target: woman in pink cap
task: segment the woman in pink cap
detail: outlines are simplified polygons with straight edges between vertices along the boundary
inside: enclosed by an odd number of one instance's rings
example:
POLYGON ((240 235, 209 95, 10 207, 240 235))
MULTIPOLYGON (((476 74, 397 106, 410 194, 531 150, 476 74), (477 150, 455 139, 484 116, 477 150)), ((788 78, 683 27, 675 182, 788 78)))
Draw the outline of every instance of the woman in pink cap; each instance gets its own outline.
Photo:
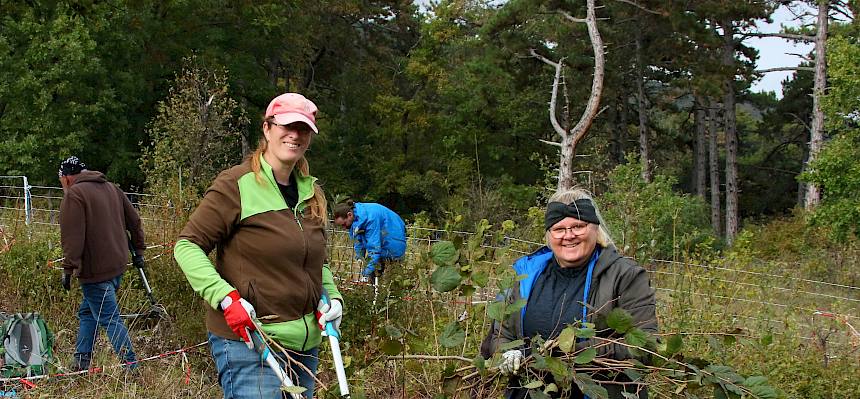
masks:
POLYGON ((313 396, 315 374, 318 363, 318 347, 321 341, 320 323, 331 321, 339 327, 342 314, 342 297, 335 285, 326 261, 326 242, 327 204, 322 190, 311 175, 305 155, 314 135, 320 133, 316 124, 317 105, 300 94, 287 93, 274 98, 267 108, 262 124, 263 135, 255 152, 242 163, 223 172, 217 177, 182 231, 175 246, 174 256, 192 287, 206 302, 206 321, 211 349, 225 398, 270 398, 283 396, 278 378, 251 347, 250 336, 258 327, 269 337, 288 350, 288 354, 277 354, 294 384, 307 388, 304 394, 308 399, 313 396), (214 265, 207 256, 212 250, 217 250, 214 265), (324 290, 330 301, 330 305, 321 300, 324 290))

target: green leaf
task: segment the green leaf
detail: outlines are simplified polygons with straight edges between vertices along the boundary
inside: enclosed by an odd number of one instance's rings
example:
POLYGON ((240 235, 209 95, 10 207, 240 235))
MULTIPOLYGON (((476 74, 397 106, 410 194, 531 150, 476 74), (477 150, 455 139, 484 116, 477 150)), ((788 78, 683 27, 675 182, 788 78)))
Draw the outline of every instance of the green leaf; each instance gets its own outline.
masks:
POLYGON ((476 292, 476 290, 475 286, 468 284, 464 284, 460 286, 460 295, 468 299, 470 297, 476 292))
POLYGON ((471 277, 472 282, 479 287, 486 287, 489 281, 489 274, 481 271, 482 272, 477 272, 472 274, 471 277))
POLYGON ((747 387, 750 387, 767 384, 767 378, 763 376, 751 376, 749 377, 748 377, 744 380, 743 385, 747 387))
POLYGON ((288 386, 282 386, 281 389, 283 391, 292 394, 303 394, 307 389, 303 387, 299 386, 292 386, 286 387, 288 386))
POLYGON ((666 348, 663 356, 670 357, 677 353, 682 349, 683 343, 682 336, 678 334, 673 334, 666 339, 666 348))
POLYGON ((594 337, 596 334, 595 329, 592 327, 582 327, 576 329, 576 337, 579 338, 588 339, 594 337))
POLYGON ((551 372, 556 382, 561 382, 570 379, 571 371, 564 362, 557 358, 551 357, 545 357, 546 364, 546 368, 551 372))
POLYGON ((522 347, 526 343, 522 340, 515 340, 499 346, 498 351, 499 352, 504 352, 513 349, 522 347))
POLYGON ((448 348, 452 348, 462 346, 465 340, 465 331, 462 330, 459 325, 455 320, 446 326, 439 337, 439 343, 444 347, 448 348))
POLYGON ((398 339, 402 337, 403 335, 401 331, 397 327, 392 324, 385 324, 384 329, 388 337, 392 339, 398 339))
POLYGON ((761 399, 777 399, 779 396, 775 389, 769 386, 761 385, 757 385, 748 388, 754 397, 761 399))
POLYGON ((482 371, 486 370, 486 361, 482 355, 478 354, 473 358, 472 363, 473 366, 480 371, 482 371))
POLYGON ((624 369, 623 372, 630 380, 634 382, 640 380, 642 377, 641 373, 640 373, 634 369, 624 369))
POLYGON ((392 356, 396 355, 400 353, 402 349, 402 345, 399 341, 391 340, 385 340, 381 346, 381 350, 387 355, 392 356))
POLYGON ((562 330, 558 337, 558 346, 563 352, 568 353, 575 349, 576 337, 576 329, 572 326, 568 326, 562 330))
POLYGON ((625 335, 624 339, 626 343, 632 346, 641 347, 645 348, 649 338, 648 334, 639 328, 634 327, 629 329, 625 335))
POLYGON ((767 382, 767 378, 763 376, 751 376, 746 378, 742 384, 754 395, 752 396, 762 399, 775 399, 779 397, 775 389, 769 386, 767 382))
POLYGON ((456 393, 462 381, 462 375, 454 374, 450 375, 443 376, 442 381, 442 391, 447 395, 453 397, 456 393))
MULTIPOLYGON (((639 399, 639 395, 635 393, 628 392, 622 391, 621 393, 624 399, 639 399)), ((682 385, 681 385, 682 387, 684 386, 682 385)))
POLYGON ((502 321, 508 316, 504 313, 507 305, 504 301, 500 302, 493 302, 487 306, 487 315, 492 319, 498 321, 502 321))
POLYGON ((625 333, 633 327, 633 319, 631 315, 625 310, 620 308, 615 308, 606 316, 606 322, 608 326, 617 332, 623 334, 625 333))
POLYGON ((439 266, 453 266, 459 256, 459 254, 453 242, 448 241, 440 241, 432 245, 430 252, 430 258, 439 266))
POLYGON ((535 380, 523 385, 523 388, 530 389, 535 389, 540 387, 544 385, 544 383, 540 380, 535 380))
POLYGON ((768 334, 763 336, 760 338, 760 344, 763 346, 769 346, 773 341, 773 336, 772 334, 768 334))
POLYGON ((541 391, 537 390, 530 390, 528 391, 529 395, 529 399, 550 399, 551 397, 545 393, 541 391))
POLYGON ((606 389, 596 384, 589 375, 582 373, 576 373, 574 376, 574 381, 583 393, 593 399, 608 399, 608 393, 606 389))
POLYGON ((574 359, 574 364, 584 364, 589 363, 595 358, 597 354, 597 350, 594 348, 588 348, 582 352, 577 355, 574 359))
POLYGON ((461 277, 459 273, 455 268, 447 266, 438 267, 431 276, 431 284, 436 291, 443 292, 447 292, 453 290, 458 287, 461 281, 461 277))
POLYGON ((507 306, 505 310, 506 314, 512 314, 515 312, 519 311, 526 305, 527 301, 524 299, 518 299, 513 303, 507 306))

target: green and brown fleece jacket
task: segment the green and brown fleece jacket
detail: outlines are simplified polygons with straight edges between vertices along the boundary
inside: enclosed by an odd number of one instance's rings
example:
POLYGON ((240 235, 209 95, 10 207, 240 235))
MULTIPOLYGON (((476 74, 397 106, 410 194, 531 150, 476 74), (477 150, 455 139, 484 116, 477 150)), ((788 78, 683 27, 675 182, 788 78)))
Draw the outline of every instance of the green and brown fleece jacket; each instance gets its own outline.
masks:
POLYGON ((324 226, 304 217, 307 201, 313 197, 316 178, 302 175, 295 169, 299 200, 294 210, 287 205, 274 179, 271 166, 260 156, 262 182, 257 181, 248 161, 223 172, 216 178, 180 235, 174 249, 174 256, 195 292, 202 296, 207 304, 206 324, 209 331, 218 336, 236 340, 240 339, 228 326, 219 307, 220 301, 234 289, 254 306, 258 318, 262 318, 264 332, 285 347, 294 350, 306 350, 320 345, 321 335, 314 314, 324 286, 331 298, 343 301, 326 262, 326 235, 324 226), (214 266, 207 255, 214 249, 216 253, 214 266))

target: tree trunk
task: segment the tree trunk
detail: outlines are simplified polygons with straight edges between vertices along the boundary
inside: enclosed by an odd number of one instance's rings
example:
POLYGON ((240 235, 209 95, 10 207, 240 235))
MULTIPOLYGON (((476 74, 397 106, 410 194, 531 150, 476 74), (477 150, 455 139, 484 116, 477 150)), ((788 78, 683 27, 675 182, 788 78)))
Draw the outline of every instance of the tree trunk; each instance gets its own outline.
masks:
POLYGON ((709 125, 710 127, 708 136, 709 150, 709 167, 711 199, 711 221, 714 232, 716 236, 722 235, 721 226, 721 213, 719 161, 719 156, 717 143, 718 131, 718 103, 712 99, 709 109, 709 125))
POLYGON ((576 125, 568 131, 559 124, 555 109, 563 61, 553 62, 538 54, 532 48, 530 52, 533 56, 550 65, 556 69, 549 110, 551 123, 554 129, 562 138, 561 143, 547 143, 560 146, 559 179, 557 189, 560 191, 572 188, 574 184, 573 173, 573 162, 576 151, 576 146, 586 135, 599 111, 599 106, 603 88, 603 82, 605 66, 605 56, 603 42, 598 29, 595 7, 595 0, 587 0, 586 19, 576 18, 565 11, 558 11, 569 21, 579 23, 585 23, 587 27, 594 54, 594 73, 591 91, 586 107, 576 125))
POLYGON ((723 82, 724 98, 724 122, 726 157, 725 175, 726 179, 726 227, 725 235, 727 244, 731 246, 739 229, 737 162, 737 143, 735 99, 734 85, 735 81, 735 61, 734 54, 735 46, 733 34, 734 27, 731 21, 724 21, 723 28, 723 52, 723 63, 726 75, 723 82))
POLYGON ((698 94, 695 98, 695 115, 696 131, 694 161, 694 183, 696 195, 704 199, 706 190, 706 165, 707 157, 705 148, 706 146, 706 119, 703 99, 698 94))
POLYGON ((618 111, 619 115, 619 124, 616 135, 617 139, 617 143, 616 152, 613 154, 617 164, 623 164, 625 161, 625 153, 628 130, 628 110, 627 106, 628 104, 626 95, 621 95, 619 98, 619 107, 618 111))
MULTIPOLYGON (((824 94, 826 82, 826 42, 828 33, 829 11, 830 0, 819 0, 816 37, 815 42, 815 69, 813 95, 813 103, 812 122, 809 147, 809 154, 806 165, 807 170, 810 163, 814 162, 823 145, 824 139, 824 113, 821 107, 821 100, 824 94)), ((820 190, 817 184, 807 183, 804 201, 806 209, 812 209, 820 203, 820 190)))
POLYGON ((574 187, 573 161, 576 153, 575 148, 574 137, 569 134, 563 137, 561 142, 560 155, 559 175, 558 190, 561 191, 574 187))
POLYGON ((652 167, 650 144, 648 137, 648 130, 647 126, 648 120, 648 110, 647 99, 645 95, 644 82, 644 71, 642 49, 642 36, 641 29, 636 29, 636 77, 637 93, 638 119, 639 127, 638 125, 640 156, 640 161, 642 165, 642 177, 644 181, 650 183, 652 180, 651 165, 652 167))

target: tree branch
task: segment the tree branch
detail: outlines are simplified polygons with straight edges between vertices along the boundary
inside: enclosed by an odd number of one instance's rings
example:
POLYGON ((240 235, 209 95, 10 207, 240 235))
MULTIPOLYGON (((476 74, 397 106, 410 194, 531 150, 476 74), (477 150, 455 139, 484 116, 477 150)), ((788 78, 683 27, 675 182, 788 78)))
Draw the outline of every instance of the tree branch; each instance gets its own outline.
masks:
POLYGON ((538 140, 541 142, 550 145, 558 147, 561 147, 561 143, 557 142, 550 141, 541 139, 538 140))
MULTIPOLYGON (((598 29, 596 20, 594 0, 587 0, 587 13, 586 22, 594 54, 594 74, 591 92, 586 108, 581 118, 570 132, 573 136, 574 147, 588 131, 593 121, 597 114, 603 87, 604 68, 605 66, 603 42, 598 29)), ((569 18, 573 17, 562 11, 565 16, 569 18)))
POLYGON ((460 356, 449 356, 441 355, 437 356, 433 355, 413 355, 405 354, 403 355, 399 355, 389 356, 389 358, 394 359, 405 359, 428 360, 437 360, 441 361, 452 360, 456 360, 465 362, 470 363, 474 360, 460 356))
POLYGON ((638 8, 643 11, 656 15, 664 15, 660 12, 648 9, 641 5, 633 1, 629 0, 617 0, 617 1, 634 6, 634 7, 638 8))
POLYGON ((810 42, 808 43, 814 42, 816 36, 811 36, 795 34, 783 33, 761 33, 751 32, 742 34, 742 36, 749 37, 756 37, 763 38, 774 37, 797 41, 810 42))
POLYGON ((552 88, 551 97, 549 105, 550 120, 553 127, 557 134, 558 134, 563 138, 567 135, 567 131, 558 122, 556 114, 556 105, 558 94, 558 88, 563 66, 563 58, 557 63, 550 60, 538 54, 535 50, 530 48, 529 50, 530 54, 545 63, 554 67, 555 69, 555 75, 552 88))
POLYGON ((803 67, 797 66, 799 67, 782 67, 763 69, 755 70, 754 73, 765 73, 781 71, 814 71, 813 67, 803 67))

